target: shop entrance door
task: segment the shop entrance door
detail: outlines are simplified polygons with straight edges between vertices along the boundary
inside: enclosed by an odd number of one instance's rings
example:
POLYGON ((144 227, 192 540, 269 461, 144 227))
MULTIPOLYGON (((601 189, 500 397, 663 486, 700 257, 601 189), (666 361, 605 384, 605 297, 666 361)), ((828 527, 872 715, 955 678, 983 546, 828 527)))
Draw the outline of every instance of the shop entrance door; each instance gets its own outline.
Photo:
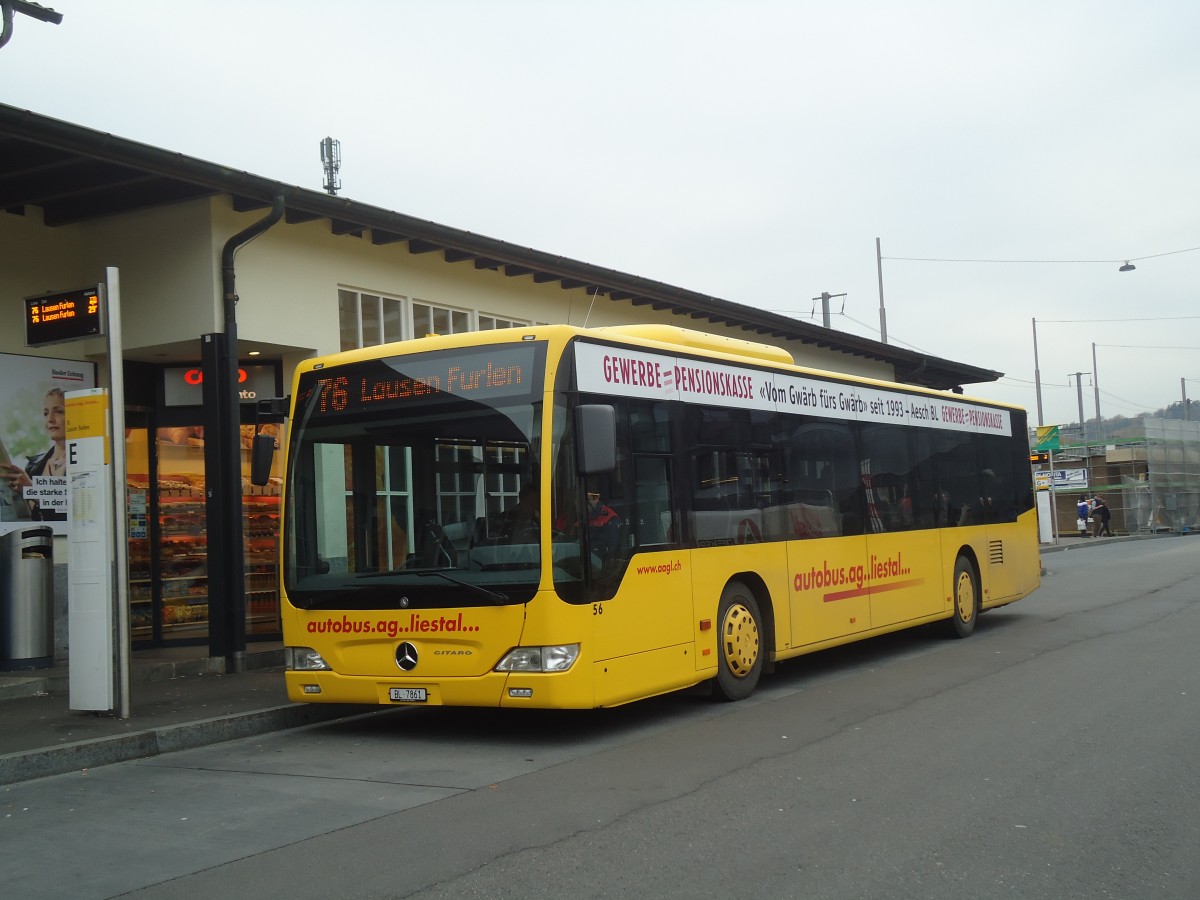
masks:
POLYGON ((207 557, 207 522, 205 495, 203 427, 199 426, 173 426, 154 429, 157 470, 154 485, 158 510, 158 539, 154 542, 160 586, 158 616, 163 641, 207 642, 208 636, 209 607, 207 557))
MULTIPOLYGON (((204 456, 204 427, 197 425, 155 426, 143 413, 127 431, 128 486, 127 494, 130 534, 130 614, 133 639, 140 647, 208 643, 210 616, 224 612, 224 598, 210 598, 208 583, 207 519, 204 456)), ((274 638, 281 632, 276 570, 279 502, 279 478, 263 489, 249 485, 249 452, 254 425, 244 425, 240 437, 243 458, 242 499, 247 640, 274 638)))

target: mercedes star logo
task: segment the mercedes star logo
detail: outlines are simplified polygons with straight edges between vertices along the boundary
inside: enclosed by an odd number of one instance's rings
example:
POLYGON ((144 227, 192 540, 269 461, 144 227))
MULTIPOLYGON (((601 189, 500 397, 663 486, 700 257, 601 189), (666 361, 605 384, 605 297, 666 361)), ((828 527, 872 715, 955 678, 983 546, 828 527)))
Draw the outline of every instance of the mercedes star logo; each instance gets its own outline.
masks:
POLYGON ((410 642, 403 642, 397 648, 395 656, 398 667, 405 672, 412 671, 418 664, 418 652, 416 647, 410 642))

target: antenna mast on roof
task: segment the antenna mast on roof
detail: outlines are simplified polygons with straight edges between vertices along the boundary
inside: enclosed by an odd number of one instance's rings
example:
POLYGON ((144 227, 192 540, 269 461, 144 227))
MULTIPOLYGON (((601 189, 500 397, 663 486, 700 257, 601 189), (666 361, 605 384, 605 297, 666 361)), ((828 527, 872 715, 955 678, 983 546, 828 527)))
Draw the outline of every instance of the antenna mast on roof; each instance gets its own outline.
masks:
POLYGON ((325 178, 323 186, 324 190, 331 195, 336 195, 341 186, 339 172, 341 163, 340 150, 340 142, 330 137, 326 137, 321 143, 321 158, 325 173, 325 178))

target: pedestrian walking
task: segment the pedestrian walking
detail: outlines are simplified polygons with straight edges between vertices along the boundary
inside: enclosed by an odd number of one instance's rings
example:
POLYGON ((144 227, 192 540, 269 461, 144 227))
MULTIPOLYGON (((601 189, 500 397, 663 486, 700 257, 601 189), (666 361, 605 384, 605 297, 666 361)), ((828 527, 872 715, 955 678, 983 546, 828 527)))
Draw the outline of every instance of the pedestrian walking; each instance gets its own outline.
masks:
POLYGON ((1092 515, 1094 522, 1094 531, 1093 533, 1095 537, 1105 536, 1113 536, 1110 528, 1111 512, 1101 496, 1097 495, 1094 501, 1092 509, 1092 515))
POLYGON ((1088 520, 1090 513, 1091 506, 1089 500, 1086 495, 1082 495, 1077 505, 1077 527, 1080 539, 1088 537, 1088 520))

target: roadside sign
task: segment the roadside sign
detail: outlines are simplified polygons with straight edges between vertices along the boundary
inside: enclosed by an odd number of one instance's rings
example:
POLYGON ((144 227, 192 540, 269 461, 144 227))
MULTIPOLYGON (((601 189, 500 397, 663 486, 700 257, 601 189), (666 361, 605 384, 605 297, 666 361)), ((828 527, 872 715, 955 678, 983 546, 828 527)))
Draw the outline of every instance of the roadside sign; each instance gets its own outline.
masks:
POLYGON ((1059 430, 1060 426, 1055 425, 1053 426, 1038 426, 1036 432, 1037 439, 1036 450, 1041 451, 1057 450, 1060 449, 1060 441, 1059 430))
POLYGON ((1088 468, 1057 469, 1050 471, 1038 471, 1034 473, 1036 490, 1049 490, 1052 484, 1055 491, 1084 489, 1088 488, 1088 468))

